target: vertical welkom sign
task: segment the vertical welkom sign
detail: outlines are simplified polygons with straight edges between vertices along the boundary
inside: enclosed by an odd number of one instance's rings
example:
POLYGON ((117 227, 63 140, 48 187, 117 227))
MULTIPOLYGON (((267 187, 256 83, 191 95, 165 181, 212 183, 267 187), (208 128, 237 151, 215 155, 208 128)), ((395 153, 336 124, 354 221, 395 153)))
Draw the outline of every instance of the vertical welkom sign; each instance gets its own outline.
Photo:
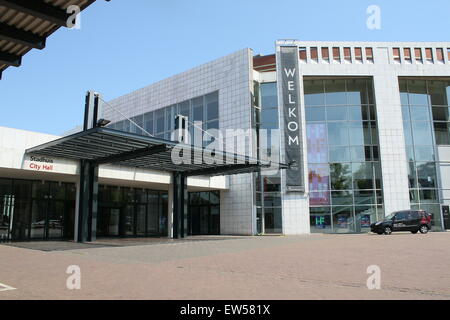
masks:
POLYGON ((302 125, 300 104, 299 81, 299 67, 298 48, 295 46, 280 46, 280 61, 281 71, 283 110, 283 123, 285 157, 284 162, 292 166, 286 170, 286 192, 305 192, 303 165, 303 146, 302 125))

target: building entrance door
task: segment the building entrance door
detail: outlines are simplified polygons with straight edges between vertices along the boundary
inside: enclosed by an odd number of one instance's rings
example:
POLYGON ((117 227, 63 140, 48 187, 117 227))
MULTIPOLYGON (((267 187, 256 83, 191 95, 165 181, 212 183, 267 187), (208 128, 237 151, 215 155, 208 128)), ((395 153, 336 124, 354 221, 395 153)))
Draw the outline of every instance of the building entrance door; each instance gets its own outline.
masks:
POLYGON ((220 225, 220 212, 218 206, 212 206, 206 205, 202 206, 190 206, 190 235, 218 235, 220 232, 219 223, 220 225))
POLYGON ((97 235, 106 237, 111 236, 119 236, 120 208, 114 207, 99 207, 97 222, 97 235))
POLYGON ((450 206, 446 205, 444 206, 442 206, 442 210, 444 222, 444 229, 446 230, 450 230, 450 206))

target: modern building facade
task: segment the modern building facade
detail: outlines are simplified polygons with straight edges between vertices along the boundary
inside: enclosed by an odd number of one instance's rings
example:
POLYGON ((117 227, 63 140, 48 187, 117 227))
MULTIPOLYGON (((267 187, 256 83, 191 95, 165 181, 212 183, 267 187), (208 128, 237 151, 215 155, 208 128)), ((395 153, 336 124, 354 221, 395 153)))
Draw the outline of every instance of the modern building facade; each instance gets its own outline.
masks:
MULTIPOLYGON (((291 164, 288 170, 264 169, 259 172, 217 177, 193 177, 188 179, 189 200, 188 234, 255 235, 260 234, 354 233, 368 232, 371 223, 392 212, 412 208, 432 212, 434 230, 441 231, 450 227, 450 43, 317 42, 282 40, 276 42, 274 55, 256 56, 251 49, 245 49, 105 103, 103 117, 111 121, 108 128, 172 141, 176 115, 187 117, 192 142, 206 146, 225 135, 221 148, 252 156, 291 164)), ((1 128, 0 185, 1 237, 15 240, 73 238, 80 164, 66 159, 30 156, 24 153, 25 149, 56 138, 52 136, 11 129, 1 128)), ((101 166, 99 174, 99 209, 97 227, 97 236, 171 236, 172 207, 171 174, 121 166, 101 166)))

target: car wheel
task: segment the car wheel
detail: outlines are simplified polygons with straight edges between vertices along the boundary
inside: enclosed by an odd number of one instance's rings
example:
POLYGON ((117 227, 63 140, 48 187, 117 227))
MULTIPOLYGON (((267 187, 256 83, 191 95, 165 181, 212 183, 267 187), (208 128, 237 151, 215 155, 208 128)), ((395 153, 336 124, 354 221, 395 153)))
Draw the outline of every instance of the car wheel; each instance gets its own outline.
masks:
POLYGON ((419 230, 414 230, 416 231, 411 231, 412 234, 417 234, 419 230))
POLYGON ((386 235, 390 235, 392 232, 392 228, 388 226, 384 227, 384 234, 386 235))
POLYGON ((428 226, 424 225, 422 225, 419 230, 421 232, 419 233, 426 234, 427 234, 429 230, 428 226))
POLYGON ((378 231, 377 233, 378 235, 382 235, 384 233, 382 231, 378 231))

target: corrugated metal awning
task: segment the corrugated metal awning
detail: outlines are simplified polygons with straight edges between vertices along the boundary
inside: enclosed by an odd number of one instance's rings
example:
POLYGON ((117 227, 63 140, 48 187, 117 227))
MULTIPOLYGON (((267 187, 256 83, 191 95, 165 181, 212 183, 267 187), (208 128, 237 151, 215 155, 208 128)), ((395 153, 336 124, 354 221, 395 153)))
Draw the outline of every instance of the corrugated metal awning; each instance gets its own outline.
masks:
POLYGON ((4 70, 11 66, 17 67, 21 65, 23 56, 32 49, 43 49, 47 38, 53 33, 61 27, 66 27, 67 22, 71 14, 67 13, 67 8, 71 5, 78 5, 82 11, 96 0, 0 0, 0 80, 4 70))
MULTIPOLYGON (((217 151, 212 153, 204 148, 183 145, 190 149, 189 154, 190 160, 185 163, 175 163, 172 159, 172 151, 175 147, 181 145, 176 142, 100 127, 98 127, 58 139, 26 150, 27 154, 64 158, 76 160, 87 160, 99 164, 111 164, 170 172, 178 172, 190 176, 204 175, 209 176, 225 175, 255 172, 263 168, 272 166, 269 161, 264 161, 245 156, 217 151), (218 158, 224 161, 214 161, 218 158)), ((280 169, 288 166, 280 164, 280 169)))

